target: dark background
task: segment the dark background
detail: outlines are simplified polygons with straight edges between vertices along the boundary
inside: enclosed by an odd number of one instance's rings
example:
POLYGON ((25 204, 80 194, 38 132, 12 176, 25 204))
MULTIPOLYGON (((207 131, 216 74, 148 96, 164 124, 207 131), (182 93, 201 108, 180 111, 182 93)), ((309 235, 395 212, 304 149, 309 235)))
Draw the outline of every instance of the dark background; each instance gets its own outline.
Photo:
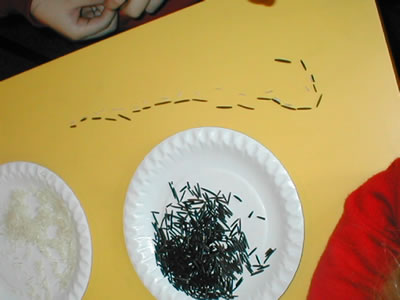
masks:
POLYGON ((376 0, 379 12, 380 12, 381 20, 385 33, 386 39, 391 55, 393 67, 395 71, 398 85, 400 87, 399 75, 400 65, 400 0, 376 0))
MULTIPOLYGON (((81 42, 76 42, 70 41, 59 35, 55 32, 47 28, 39 28, 32 26, 23 16, 15 15, 0 18, 0 81, 17 74, 79 49, 108 38, 106 37, 96 40, 81 42)), ((122 16, 119 20, 118 30, 113 35, 138 26, 202 1, 203 0, 166 0, 163 6, 155 13, 151 15, 145 14, 140 19, 133 19, 122 16)))
MULTIPOLYGON (((104 39, 86 42, 74 42, 67 40, 51 30, 47 28, 38 28, 34 27, 21 16, 11 16, 0 19, 0 80, 2 80, 39 65, 104 39)), ((391 55, 393 66, 396 73, 397 81, 399 83, 398 69, 400 71, 400 0, 376 0, 386 38, 391 55)), ((139 19, 132 19, 121 17, 119 21, 119 27, 116 34, 131 28, 138 26, 186 7, 202 1, 203 0, 167 0, 162 8, 152 15, 145 15, 139 19)), ((274 0, 251 0, 251 2, 260 3, 267 5, 273 5, 274 0)))

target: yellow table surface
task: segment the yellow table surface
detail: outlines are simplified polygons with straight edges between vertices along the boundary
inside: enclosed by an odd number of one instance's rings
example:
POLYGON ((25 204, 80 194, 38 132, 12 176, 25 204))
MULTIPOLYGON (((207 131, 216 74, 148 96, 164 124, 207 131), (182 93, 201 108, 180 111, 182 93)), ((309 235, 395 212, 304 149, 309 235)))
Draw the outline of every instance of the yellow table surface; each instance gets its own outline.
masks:
POLYGON ((305 299, 315 265, 341 213, 346 196, 373 174, 387 167, 400 153, 400 100, 388 49, 374 0, 299 1, 277 0, 271 5, 262 5, 262 1, 234 0, 208 0, 158 20, 118 35, 0 83, 0 163, 15 161, 30 161, 46 166, 61 176, 75 192, 87 214, 93 242, 93 268, 88 288, 83 300, 122 299, 153 299, 136 274, 129 260, 124 242, 122 222, 125 193, 135 170, 146 154, 162 140, 179 131, 200 126, 221 126, 241 131, 258 140, 271 150, 288 170, 298 189, 304 211, 305 225, 305 240, 303 256, 296 276, 282 299, 305 299), (257 97, 277 97, 284 103, 310 110, 290 110, 270 100, 258 100, 257 97), (195 98, 208 99, 206 103, 192 101, 176 104, 154 105, 159 102, 195 98), (292 63, 276 62, 275 58, 291 59, 292 63), (233 109, 218 109, 218 105, 229 105, 233 109), (312 85, 311 74, 315 80, 316 92, 312 85), (117 115, 129 116, 131 122, 117 115), (317 108, 320 93, 324 95, 317 108), (307 72, 301 64, 300 59, 306 64, 307 72), (237 105, 252 107, 254 111, 237 105), (131 111, 149 107, 139 112, 131 111))

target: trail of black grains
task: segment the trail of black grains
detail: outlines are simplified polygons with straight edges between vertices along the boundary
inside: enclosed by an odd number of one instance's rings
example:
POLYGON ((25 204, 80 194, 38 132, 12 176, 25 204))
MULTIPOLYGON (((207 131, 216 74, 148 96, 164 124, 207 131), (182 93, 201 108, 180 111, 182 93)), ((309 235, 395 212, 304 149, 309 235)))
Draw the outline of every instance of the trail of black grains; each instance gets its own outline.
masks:
POLYGON ((167 204, 165 214, 159 223, 156 217, 157 212, 152 212, 154 220, 152 224, 155 231, 154 238, 156 262, 162 273, 176 289, 184 292, 195 299, 235 299, 234 292, 243 281, 242 273, 245 267, 252 276, 258 274, 270 265, 261 264, 254 270, 250 259, 256 248, 249 252, 250 248, 245 234, 242 230, 241 219, 237 218, 230 225, 229 220, 233 216, 233 212, 228 208, 230 195, 227 197, 220 192, 214 192, 197 184, 191 186, 189 182, 177 192, 172 182, 168 183, 175 202, 167 204))

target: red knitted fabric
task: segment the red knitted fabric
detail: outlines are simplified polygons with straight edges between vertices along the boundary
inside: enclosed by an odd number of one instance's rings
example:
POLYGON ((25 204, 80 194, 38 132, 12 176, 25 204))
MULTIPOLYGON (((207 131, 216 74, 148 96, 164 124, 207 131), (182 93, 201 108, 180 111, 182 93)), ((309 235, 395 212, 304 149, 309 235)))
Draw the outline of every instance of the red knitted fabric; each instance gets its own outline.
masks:
POLYGON ((313 276, 307 300, 322 300, 337 299, 361 300, 372 299, 394 267, 395 258, 399 258, 400 246, 400 228, 399 224, 400 218, 400 159, 396 159, 388 169, 374 176, 350 195, 346 201, 343 214, 330 238, 313 276))

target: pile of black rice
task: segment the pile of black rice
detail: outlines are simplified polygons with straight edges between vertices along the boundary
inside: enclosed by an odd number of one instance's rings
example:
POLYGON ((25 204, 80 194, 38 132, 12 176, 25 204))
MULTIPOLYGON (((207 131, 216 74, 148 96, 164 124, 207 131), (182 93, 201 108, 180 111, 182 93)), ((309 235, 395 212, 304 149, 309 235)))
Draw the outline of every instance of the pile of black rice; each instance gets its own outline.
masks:
MULTIPOLYGON (((195 299, 233 299, 238 296, 233 294, 243 280, 242 274, 245 268, 252 276, 262 273, 270 265, 266 262, 276 249, 269 248, 265 253, 263 262, 256 253, 257 247, 250 251, 246 235, 242 230, 241 219, 237 218, 229 224, 229 219, 234 215, 230 209, 231 193, 227 195, 201 187, 198 183, 192 186, 188 183, 177 192, 172 182, 168 183, 175 201, 168 204, 163 217, 159 223, 156 215, 161 212, 156 211, 152 212, 154 219, 153 225, 155 232, 154 238, 156 262, 162 273, 176 289, 185 293, 195 299), (255 256, 256 263, 251 263, 252 256, 255 256)), ((243 202, 237 195, 233 195, 233 199, 243 202)), ((259 219, 265 220, 265 218, 259 216, 259 219)), ((250 212, 249 218, 254 214, 250 212)))

